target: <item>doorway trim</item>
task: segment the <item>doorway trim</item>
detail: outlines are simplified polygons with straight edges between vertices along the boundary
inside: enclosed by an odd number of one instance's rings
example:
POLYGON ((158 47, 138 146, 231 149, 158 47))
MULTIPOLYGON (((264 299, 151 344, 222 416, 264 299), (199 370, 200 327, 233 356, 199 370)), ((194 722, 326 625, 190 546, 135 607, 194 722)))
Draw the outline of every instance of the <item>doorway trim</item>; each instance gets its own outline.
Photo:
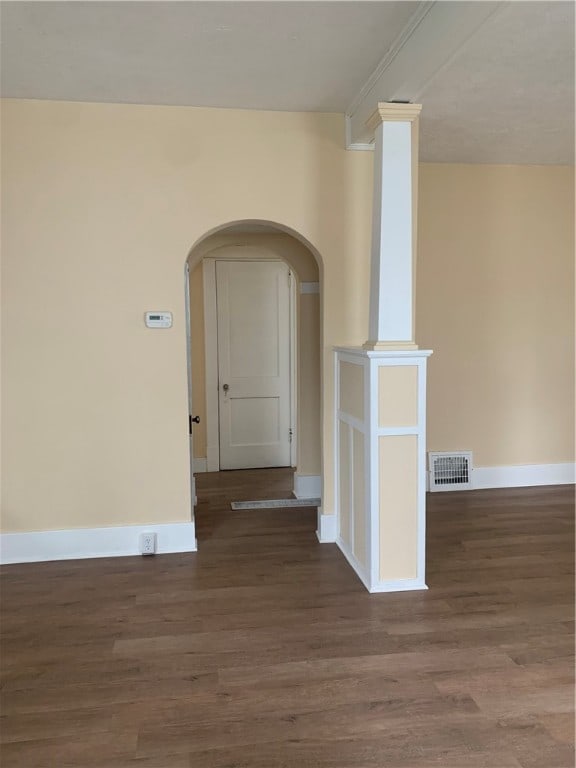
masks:
POLYGON ((290 465, 295 468, 297 464, 297 389, 297 305, 296 282, 293 268, 282 259, 276 258, 255 258, 248 255, 236 257, 215 257, 207 256, 202 259, 203 273, 205 357, 206 405, 206 472, 220 472, 220 453, 218 375, 218 352, 216 262, 221 261, 282 262, 288 267, 290 276, 289 307, 290 329, 290 426, 292 438, 290 449, 290 465))

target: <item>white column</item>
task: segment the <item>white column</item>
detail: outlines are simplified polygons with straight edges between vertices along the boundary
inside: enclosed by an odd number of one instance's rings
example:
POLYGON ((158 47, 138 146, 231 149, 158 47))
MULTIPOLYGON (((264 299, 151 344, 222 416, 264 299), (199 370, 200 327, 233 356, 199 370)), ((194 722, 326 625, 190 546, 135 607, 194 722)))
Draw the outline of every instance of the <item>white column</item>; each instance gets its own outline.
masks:
POLYGON ((370 299, 369 338, 363 348, 336 348, 336 474, 335 494, 337 513, 336 542, 369 591, 374 592, 425 589, 426 393, 427 360, 431 350, 418 350, 414 334, 414 294, 416 227, 418 118, 421 105, 381 103, 367 125, 375 137, 374 196, 370 299))
POLYGON ((369 338, 363 348, 372 350, 401 349, 417 349, 414 338, 414 293, 417 201, 417 173, 418 119, 422 105, 410 104, 381 103, 367 123, 375 138, 373 211, 369 324, 369 338))

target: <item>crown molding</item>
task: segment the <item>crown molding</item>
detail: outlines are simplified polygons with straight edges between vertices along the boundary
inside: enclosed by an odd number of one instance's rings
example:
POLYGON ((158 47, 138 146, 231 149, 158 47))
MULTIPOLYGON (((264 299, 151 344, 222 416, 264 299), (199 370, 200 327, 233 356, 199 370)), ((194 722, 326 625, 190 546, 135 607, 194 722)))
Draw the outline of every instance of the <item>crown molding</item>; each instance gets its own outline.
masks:
POLYGON ((351 116, 347 114, 345 116, 345 144, 347 150, 358 151, 374 151, 374 142, 367 142, 363 143, 357 142, 352 142, 351 135, 351 116))
POLYGON ((483 2, 459 3, 451 2, 421 2, 416 11, 352 102, 346 113, 346 148, 351 149, 370 149, 374 135, 369 126, 378 125, 382 120, 379 115, 373 122, 374 112, 378 103, 390 104, 404 102, 404 106, 424 101, 426 90, 430 84, 442 71, 453 63, 487 21, 507 7, 508 3, 497 0, 483 2))
POLYGON ((437 3, 433 0, 426 2, 421 2, 413 15, 401 31, 377 66, 353 100, 346 112, 347 115, 354 116, 360 106, 377 84, 378 82, 419 26, 423 20, 437 3))

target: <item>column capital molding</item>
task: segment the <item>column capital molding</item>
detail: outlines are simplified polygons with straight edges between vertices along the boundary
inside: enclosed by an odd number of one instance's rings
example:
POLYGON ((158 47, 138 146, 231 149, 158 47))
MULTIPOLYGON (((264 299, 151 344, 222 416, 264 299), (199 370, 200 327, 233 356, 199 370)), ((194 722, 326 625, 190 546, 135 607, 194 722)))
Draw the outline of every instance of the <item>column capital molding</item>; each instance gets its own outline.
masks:
POLYGON ((377 351, 400 350, 418 350, 418 346, 416 343, 409 341, 377 341, 369 340, 363 344, 363 349, 370 351, 377 351))
POLYGON ((417 120, 422 109, 422 104, 402 103, 379 102, 376 109, 366 122, 366 127, 372 134, 376 128, 380 123, 393 121, 412 122, 417 120))

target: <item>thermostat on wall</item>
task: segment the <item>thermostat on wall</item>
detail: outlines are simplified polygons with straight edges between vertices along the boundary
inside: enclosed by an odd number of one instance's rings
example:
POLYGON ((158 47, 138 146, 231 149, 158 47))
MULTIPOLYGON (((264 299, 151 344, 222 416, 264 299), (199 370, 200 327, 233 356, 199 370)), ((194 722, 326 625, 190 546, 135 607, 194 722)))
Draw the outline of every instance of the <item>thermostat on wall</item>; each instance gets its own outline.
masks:
POLYGON ((168 328, 172 327, 172 313, 170 312, 149 311, 145 313, 145 322, 147 327, 152 328, 168 328))

